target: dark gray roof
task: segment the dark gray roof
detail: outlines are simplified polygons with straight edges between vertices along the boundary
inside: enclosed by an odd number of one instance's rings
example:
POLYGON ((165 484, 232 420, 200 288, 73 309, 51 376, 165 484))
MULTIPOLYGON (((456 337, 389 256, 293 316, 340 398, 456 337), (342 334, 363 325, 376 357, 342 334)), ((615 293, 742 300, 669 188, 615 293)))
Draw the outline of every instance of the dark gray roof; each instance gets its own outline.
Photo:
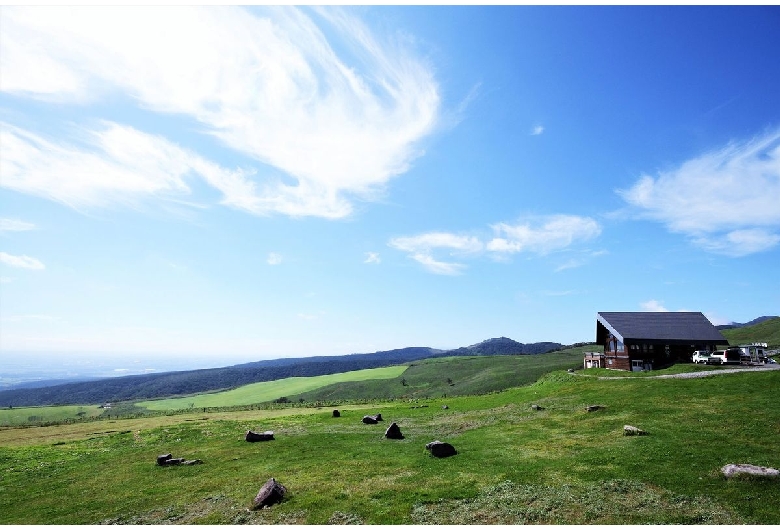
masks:
MULTIPOLYGON (((605 328, 623 342, 627 340, 642 340, 699 343, 710 342, 720 344, 729 344, 723 336, 701 312, 598 312, 597 321, 602 324, 605 328)), ((599 328, 597 324, 597 341, 601 344, 607 337, 599 337, 599 328)))

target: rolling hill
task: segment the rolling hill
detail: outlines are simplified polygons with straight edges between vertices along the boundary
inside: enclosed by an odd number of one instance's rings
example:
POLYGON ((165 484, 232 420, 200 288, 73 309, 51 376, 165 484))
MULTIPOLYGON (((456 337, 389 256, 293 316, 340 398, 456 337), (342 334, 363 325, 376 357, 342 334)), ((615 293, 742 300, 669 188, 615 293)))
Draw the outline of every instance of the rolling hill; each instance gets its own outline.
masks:
POLYGON ((155 398, 186 395, 230 389, 253 383, 293 377, 309 377, 396 365, 433 357, 473 355, 513 355, 536 354, 560 348, 562 344, 549 342, 530 344, 524 344, 502 337, 455 350, 442 350, 426 347, 413 347, 363 354, 268 360, 241 364, 228 367, 120 377, 88 382, 81 382, 38 388, 16 389, 0 391, 0 407, 12 407, 51 405, 84 404, 151 399, 155 398))
POLYGON ((757 342, 762 342, 767 343, 769 349, 780 349, 780 317, 761 317, 755 324, 725 329, 721 329, 721 333, 728 339, 730 345, 736 345, 757 342))

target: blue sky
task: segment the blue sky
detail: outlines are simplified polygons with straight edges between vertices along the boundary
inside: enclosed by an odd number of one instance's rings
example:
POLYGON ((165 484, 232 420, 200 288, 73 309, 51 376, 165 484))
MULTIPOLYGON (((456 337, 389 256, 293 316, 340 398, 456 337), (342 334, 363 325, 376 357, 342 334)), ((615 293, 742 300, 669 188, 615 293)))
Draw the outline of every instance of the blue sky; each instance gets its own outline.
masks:
POLYGON ((780 10, 776 7, 357 7, 312 9, 249 7, 1 7, 0 22, 0 351, 32 363, 44 355, 94 354, 121 360, 140 356, 211 359, 215 365, 277 357, 358 353, 412 346, 453 348, 504 335, 521 342, 594 340, 596 311, 701 311, 716 324, 780 313, 780 100, 780 10))

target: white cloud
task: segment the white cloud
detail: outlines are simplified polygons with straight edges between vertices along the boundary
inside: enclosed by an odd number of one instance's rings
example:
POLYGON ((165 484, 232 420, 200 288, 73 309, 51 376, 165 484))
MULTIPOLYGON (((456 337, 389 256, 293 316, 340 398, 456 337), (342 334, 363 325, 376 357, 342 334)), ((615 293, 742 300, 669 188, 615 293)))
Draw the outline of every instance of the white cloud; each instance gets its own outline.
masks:
MULTIPOLYGON (((253 173, 208 175, 210 167, 198 171, 225 194, 225 204, 259 215, 279 213, 295 216, 313 215, 332 218, 349 215, 353 198, 372 199, 391 178, 406 171, 413 160, 421 154, 418 142, 433 132, 439 120, 440 95, 430 67, 413 53, 408 39, 381 39, 343 9, 315 9, 322 31, 308 12, 291 7, 94 7, 4 7, 0 40, 1 90, 18 96, 85 106, 119 94, 145 110, 164 116, 179 115, 197 121, 201 131, 256 161, 263 169, 262 182, 245 178, 253 173)), ((91 187, 77 167, 96 171, 106 165, 134 191, 140 187, 148 193, 186 190, 180 172, 153 178, 138 173, 140 161, 114 157, 115 143, 102 146, 109 161, 95 153, 76 152, 56 140, 45 144, 15 135, 14 142, 3 147, 3 154, 38 168, 29 155, 31 146, 66 157, 68 172, 59 174, 69 192, 68 205, 106 203, 103 193, 121 193, 123 186, 91 187)), ((149 162, 157 170, 157 159, 149 162)))
POLYGON ((601 233, 601 226, 593 218, 568 215, 555 215, 534 218, 529 221, 512 225, 504 223, 492 225, 496 237, 489 241, 486 247, 489 251, 499 253, 508 253, 529 252, 543 255, 569 247, 574 242, 591 240, 601 233))
POLYGON ((541 135, 544 131, 544 127, 540 125, 535 125, 537 126, 534 126, 531 132, 531 135, 535 136, 537 135, 541 135))
POLYGON ((278 265, 282 263, 282 255, 274 252, 272 252, 268 254, 267 263, 270 265, 278 265))
POLYGON ((575 257, 571 258, 556 268, 554 272, 560 272, 564 270, 581 267, 597 257, 608 254, 608 251, 602 250, 597 251, 589 251, 582 253, 575 257))
POLYGON ((12 219, 0 218, 0 231, 23 231, 34 230, 36 226, 32 223, 26 222, 16 219, 12 219))
POLYGON ((44 265, 40 260, 25 255, 19 256, 9 254, 4 252, 0 252, 0 262, 13 267, 40 270, 45 269, 44 265))
POLYGON ((381 260, 378 253, 374 252, 366 252, 366 258, 363 262, 367 264, 374 263, 378 264, 381 263, 381 260))
POLYGON ((670 312, 667 308, 663 306, 663 303, 653 299, 654 300, 649 300, 645 302, 640 303, 640 307, 642 311, 651 312, 670 312))
POLYGON ((442 261, 433 258, 432 253, 440 249, 450 249, 450 255, 466 255, 480 252, 483 248, 482 242, 474 236, 466 236, 443 232, 432 232, 408 237, 397 237, 390 240, 389 246, 408 253, 410 257, 421 264, 432 273, 446 275, 459 275, 465 269, 465 265, 455 262, 442 261))
MULTIPOLYGON (((439 274, 455 275, 462 273, 466 266, 461 263, 434 259, 433 254, 441 249, 450 250, 449 255, 465 257, 483 254, 487 250, 493 257, 500 260, 506 255, 523 252, 545 255, 553 251, 564 250, 576 243, 592 239, 600 234, 601 229, 598 223, 591 218, 566 215, 534 217, 529 222, 514 224, 500 223, 491 226, 496 236, 484 243, 479 237, 462 235, 445 232, 432 232, 409 237, 397 237, 390 240, 389 246, 408 253, 411 258, 424 265, 429 271, 439 274)), ((602 251, 590 252, 579 259, 560 266, 558 270, 579 266, 591 257, 602 255, 602 251)))
POLYGON ((780 243, 780 176, 780 128, 745 142, 730 144, 720 150, 707 153, 685 162, 675 169, 661 172, 655 177, 643 175, 631 188, 616 191, 631 207, 630 211, 639 217, 661 222, 672 232, 685 234, 697 245, 709 251, 734 256, 741 256, 769 249, 780 243))

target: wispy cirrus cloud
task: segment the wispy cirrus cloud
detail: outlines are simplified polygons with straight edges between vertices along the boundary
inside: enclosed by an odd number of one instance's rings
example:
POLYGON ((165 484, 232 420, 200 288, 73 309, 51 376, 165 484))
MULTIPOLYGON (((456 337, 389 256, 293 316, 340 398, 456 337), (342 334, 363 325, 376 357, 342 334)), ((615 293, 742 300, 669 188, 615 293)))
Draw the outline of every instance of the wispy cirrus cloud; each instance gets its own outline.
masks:
MULTIPOLYGON (((415 53, 410 40, 374 33, 346 10, 318 8, 312 11, 288 7, 196 7, 50 6, 4 8, 0 37, 1 91, 19 97, 67 105, 87 106, 111 98, 132 102, 175 127, 175 115, 197 122, 198 132, 254 161, 256 165, 221 182, 226 204, 257 215, 277 213, 293 216, 345 217, 352 211, 352 200, 372 200, 393 177, 404 172, 422 152, 418 143, 434 131, 440 118, 440 97, 431 67, 415 53)), ((83 152, 54 137, 34 146, 68 162, 58 177, 72 182, 59 186, 67 191, 68 204, 115 203, 126 190, 75 171, 82 161, 89 167, 107 166, 121 173, 136 193, 185 192, 181 171, 154 180, 138 173, 138 161, 119 160, 113 150, 123 148, 112 143, 101 151, 83 152)), ((25 150, 32 141, 17 131, 13 135, 17 141, 3 147, 3 155, 13 155, 23 177, 29 168, 41 170, 25 150)), ((14 189, 46 195, 42 189, 17 183, 14 189)), ((168 143, 182 146, 179 141, 167 139, 168 143)))
POLYGON ((543 133, 545 129, 542 125, 537 125, 532 128, 530 135, 535 136, 543 134, 543 133))
POLYGON ((649 312, 669 312, 669 310, 664 306, 662 302, 652 299, 639 304, 642 311, 649 312))
POLYGON ((36 228, 35 224, 15 219, 0 218, 0 232, 5 231, 26 231, 33 230, 36 228))
POLYGON ((364 263, 369 264, 377 264, 381 263, 381 260, 379 254, 375 252, 367 252, 366 255, 366 259, 365 257, 364 263))
POLYGON ((6 253, 7 252, 0 252, 0 263, 2 263, 12 267, 36 270, 41 270, 45 269, 45 265, 38 259, 24 255, 19 256, 6 253))
POLYGON ((491 226, 496 236, 487 243, 487 250, 496 253, 509 253, 528 252, 542 255, 569 247, 573 242, 587 241, 597 237, 601 232, 601 226, 593 218, 571 215, 534 216, 528 219, 514 224, 500 223, 491 226))
MULTIPOLYGON (((466 269, 466 264, 456 261, 444 261, 434 258, 434 254, 444 251, 451 257, 465 257, 481 255, 487 252, 492 256, 500 258, 517 253, 528 253, 543 256, 553 252, 567 249, 573 245, 594 239, 601 233, 601 227, 593 218, 569 215, 553 215, 551 216, 534 216, 515 223, 499 223, 492 225, 493 237, 482 238, 471 235, 462 235, 445 232, 432 232, 409 237, 397 237, 390 240, 389 246, 408 253, 411 258, 419 262, 429 271, 438 274, 458 275, 466 269)), ((560 267, 559 270, 581 265, 583 258, 577 263, 570 263, 568 267, 560 267)), ((603 253, 589 251, 590 256, 595 257, 603 253)))
POLYGON ((274 252, 270 252, 266 260, 269 265, 278 265, 282 263, 283 259, 281 254, 274 252))
POLYGON ((685 234, 695 245, 712 252, 737 257, 767 250, 780 244, 780 181, 780 128, 743 142, 734 142, 719 150, 709 152, 685 162, 676 168, 658 173, 656 177, 644 174, 631 188, 616 191, 631 207, 629 211, 635 216, 660 222, 672 232, 685 234))
POLYGON ((461 256, 482 251, 484 245, 479 239, 473 236, 460 235, 444 232, 432 232, 413 236, 397 237, 390 240, 388 246, 408 253, 409 257, 421 264, 429 271, 436 274, 449 275, 460 275, 465 268, 464 264, 452 261, 445 261, 434 259, 433 254, 441 249, 448 252, 449 256, 461 256))

